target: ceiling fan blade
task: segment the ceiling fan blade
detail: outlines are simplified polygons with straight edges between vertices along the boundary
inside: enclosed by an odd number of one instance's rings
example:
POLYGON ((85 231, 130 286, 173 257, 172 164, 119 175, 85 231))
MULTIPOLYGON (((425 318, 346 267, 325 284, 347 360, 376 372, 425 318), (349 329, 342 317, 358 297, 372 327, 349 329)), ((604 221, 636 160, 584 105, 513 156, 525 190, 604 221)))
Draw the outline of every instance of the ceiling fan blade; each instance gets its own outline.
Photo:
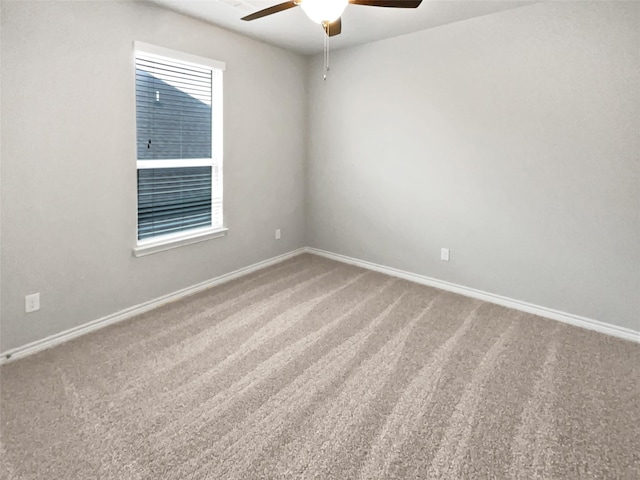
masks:
POLYGON ((296 2, 292 1, 288 1, 265 9, 264 9, 249 15, 242 18, 245 21, 249 21, 264 17, 269 15, 283 11, 297 6, 296 2))
POLYGON ((341 18, 338 18, 338 19, 331 23, 327 26, 323 24, 323 27, 325 31, 330 37, 338 35, 341 33, 341 18))
POLYGON ((349 3, 357 5, 370 6, 382 7, 401 8, 417 8, 421 4, 422 0, 349 0, 349 3))

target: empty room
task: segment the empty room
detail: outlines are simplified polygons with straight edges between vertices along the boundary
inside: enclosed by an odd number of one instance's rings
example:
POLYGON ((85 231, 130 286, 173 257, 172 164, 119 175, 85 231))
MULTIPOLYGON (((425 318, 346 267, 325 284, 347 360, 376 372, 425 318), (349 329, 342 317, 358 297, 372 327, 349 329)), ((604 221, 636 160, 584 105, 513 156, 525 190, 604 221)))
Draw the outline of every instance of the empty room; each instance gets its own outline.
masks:
POLYGON ((640 479, 640 1, 425 0, 0 0, 0 480, 261 479, 382 480, 389 479, 640 479))

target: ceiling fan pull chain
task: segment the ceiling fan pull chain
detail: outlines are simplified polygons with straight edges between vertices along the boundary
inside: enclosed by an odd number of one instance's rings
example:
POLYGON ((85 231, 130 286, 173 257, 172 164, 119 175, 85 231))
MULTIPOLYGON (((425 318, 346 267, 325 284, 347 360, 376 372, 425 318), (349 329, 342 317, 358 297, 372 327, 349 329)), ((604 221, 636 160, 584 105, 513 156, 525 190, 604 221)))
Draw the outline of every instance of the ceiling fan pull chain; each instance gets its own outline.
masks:
POLYGON ((327 73, 330 69, 329 60, 330 44, 329 46, 330 36, 330 23, 324 23, 323 26, 325 31, 324 40, 324 69, 323 80, 327 80, 327 73))
POLYGON ((323 34, 324 40, 324 53, 323 51, 324 56, 323 60, 324 62, 324 66, 323 79, 325 82, 327 78, 328 64, 328 25, 325 26, 326 31, 324 35, 323 34))
POLYGON ((327 47, 326 71, 328 72, 330 69, 330 24, 328 24, 327 27, 327 33, 326 37, 327 47))

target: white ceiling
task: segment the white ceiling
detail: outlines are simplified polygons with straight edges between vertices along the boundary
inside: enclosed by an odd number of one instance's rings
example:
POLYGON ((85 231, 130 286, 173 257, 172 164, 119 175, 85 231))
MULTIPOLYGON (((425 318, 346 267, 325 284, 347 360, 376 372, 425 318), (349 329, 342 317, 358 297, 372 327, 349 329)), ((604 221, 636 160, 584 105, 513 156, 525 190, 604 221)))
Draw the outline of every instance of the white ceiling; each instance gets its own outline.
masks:
MULTIPOLYGON (((401 9, 348 5, 342 17, 342 34, 331 38, 331 49, 345 48, 476 17, 535 3, 535 0, 424 0, 417 9, 401 9)), ((277 46, 304 54, 313 54, 323 51, 323 28, 307 19, 301 8, 294 8, 266 17, 249 22, 241 21, 242 17, 254 12, 283 2, 285 0, 150 0, 160 6, 201 19, 218 26, 252 37, 277 46)))

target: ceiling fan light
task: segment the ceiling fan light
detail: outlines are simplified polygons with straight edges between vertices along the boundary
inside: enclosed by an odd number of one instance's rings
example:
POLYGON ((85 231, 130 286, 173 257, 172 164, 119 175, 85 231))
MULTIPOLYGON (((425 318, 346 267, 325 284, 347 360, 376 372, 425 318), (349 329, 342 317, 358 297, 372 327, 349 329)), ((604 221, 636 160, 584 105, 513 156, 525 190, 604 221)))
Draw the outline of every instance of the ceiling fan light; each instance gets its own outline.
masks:
POLYGON ((331 23, 340 18, 345 9, 348 4, 348 0, 301 0, 300 6, 309 18, 314 22, 320 24, 327 23, 331 23))

